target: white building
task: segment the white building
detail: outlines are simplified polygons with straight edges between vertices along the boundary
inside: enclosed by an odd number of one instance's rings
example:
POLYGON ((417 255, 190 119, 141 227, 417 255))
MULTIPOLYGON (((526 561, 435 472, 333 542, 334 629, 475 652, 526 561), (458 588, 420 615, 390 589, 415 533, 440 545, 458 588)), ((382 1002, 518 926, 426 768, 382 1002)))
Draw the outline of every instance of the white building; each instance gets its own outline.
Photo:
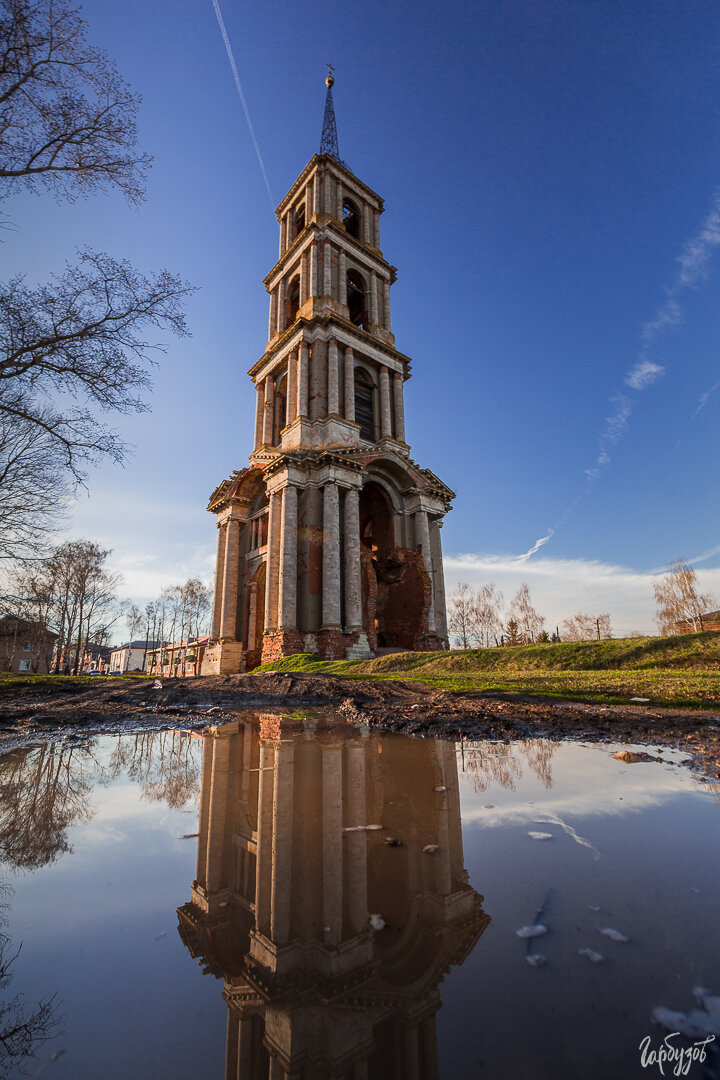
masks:
POLYGON ((161 643, 153 641, 136 640, 121 645, 112 650, 110 657, 110 672, 135 672, 147 670, 147 657, 150 650, 155 648, 161 643))

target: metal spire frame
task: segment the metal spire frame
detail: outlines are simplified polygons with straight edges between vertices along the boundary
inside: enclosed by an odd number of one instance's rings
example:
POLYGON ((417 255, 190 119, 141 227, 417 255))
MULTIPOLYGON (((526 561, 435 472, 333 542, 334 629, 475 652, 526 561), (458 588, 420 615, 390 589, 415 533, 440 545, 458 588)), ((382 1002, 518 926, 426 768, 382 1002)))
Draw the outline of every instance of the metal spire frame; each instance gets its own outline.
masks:
POLYGON ((334 84, 333 69, 328 63, 328 75, 326 81, 327 90, 320 148, 320 154, 329 156, 340 162, 337 131, 332 90, 334 84))

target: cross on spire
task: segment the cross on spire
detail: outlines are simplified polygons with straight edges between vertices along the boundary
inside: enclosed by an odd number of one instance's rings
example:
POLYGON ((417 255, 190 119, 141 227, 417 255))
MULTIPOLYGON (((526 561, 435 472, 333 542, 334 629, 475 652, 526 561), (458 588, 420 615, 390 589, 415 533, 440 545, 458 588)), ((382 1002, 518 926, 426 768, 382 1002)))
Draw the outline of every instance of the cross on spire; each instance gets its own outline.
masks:
POLYGON ((325 81, 327 90, 320 149, 320 154, 330 156, 340 161, 339 155, 337 129, 336 124, 332 90, 334 84, 333 67, 328 63, 328 75, 325 81))

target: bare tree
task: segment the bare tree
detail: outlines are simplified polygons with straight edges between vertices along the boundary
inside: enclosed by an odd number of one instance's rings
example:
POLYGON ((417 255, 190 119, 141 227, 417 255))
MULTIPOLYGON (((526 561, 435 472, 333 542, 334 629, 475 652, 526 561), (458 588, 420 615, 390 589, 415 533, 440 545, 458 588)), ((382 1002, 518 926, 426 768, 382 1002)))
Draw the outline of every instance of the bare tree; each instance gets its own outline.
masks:
POLYGON ((679 633, 683 627, 694 632, 703 630, 702 615, 715 607, 715 602, 711 595, 698 593, 696 572, 682 556, 668 565, 668 573, 653 585, 656 603, 656 618, 661 634, 679 633))
POLYGON ((63 524, 66 499, 70 486, 59 451, 48 434, 39 427, 16 417, 11 417, 0 411, 0 560, 34 557, 44 550, 48 531, 63 524))
POLYGON ((583 641, 607 639, 612 637, 611 621, 609 613, 602 613, 598 615, 587 613, 580 612, 562 621, 562 636, 564 641, 583 641))
POLYGON ((136 116, 140 98, 132 93, 105 53, 86 41, 86 23, 66 0, 4 0, 0 6, 0 179, 7 185, 22 184, 34 190, 41 184, 59 197, 71 200, 95 191, 120 189, 132 204, 144 197, 145 179, 152 159, 136 149, 136 116))
POLYGON ((146 339, 149 328, 187 336, 181 300, 192 288, 165 270, 149 279, 126 262, 89 250, 82 251, 79 266, 66 265, 65 271, 47 284, 33 289, 19 276, 0 289, 0 411, 6 423, 16 425, 21 432, 37 431, 44 436, 46 444, 76 482, 85 479, 84 466, 106 456, 121 461, 127 448, 118 435, 99 418, 98 413, 143 411, 148 408, 141 395, 150 385, 147 368, 158 345, 146 339))
MULTIPOLYGON (((19 276, 0 286, 0 557, 36 556, 63 503, 62 497, 85 480, 87 467, 106 457, 122 461, 128 448, 102 417, 103 413, 127 413, 148 408, 142 394, 150 387, 148 371, 159 348, 155 331, 187 335, 181 304, 192 288, 166 270, 147 277, 127 263, 88 249, 48 284, 33 287, 19 276)), ((94 192, 120 190, 132 204, 143 200, 150 158, 136 147, 136 116, 140 98, 131 92, 104 52, 87 42, 86 24, 69 0, 0 0, 0 197, 9 195, 19 186, 52 192, 57 199, 71 200, 94 192)))
POLYGON ((466 649, 471 648, 475 615, 475 599, 469 585, 465 583, 459 583, 456 589, 448 598, 448 629, 459 648, 466 649))
POLYGON ((501 610, 503 603, 502 593, 496 589, 495 584, 491 582, 482 586, 474 598, 474 610, 472 624, 473 633, 480 646, 489 647, 492 639, 497 643, 499 636, 502 631, 502 621, 501 610))
POLYGON ((543 630, 545 620, 534 608, 531 601, 528 583, 522 583, 511 603, 510 610, 511 617, 517 622, 519 640, 524 643, 534 642, 543 630))

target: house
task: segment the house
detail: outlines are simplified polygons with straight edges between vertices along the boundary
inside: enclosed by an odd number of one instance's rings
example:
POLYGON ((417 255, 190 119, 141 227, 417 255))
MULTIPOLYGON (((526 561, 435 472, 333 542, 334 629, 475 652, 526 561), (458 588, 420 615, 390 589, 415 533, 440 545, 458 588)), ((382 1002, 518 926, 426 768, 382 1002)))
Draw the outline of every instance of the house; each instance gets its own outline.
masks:
POLYGON ((12 615, 0 616, 0 671, 33 674, 46 674, 50 673, 54 644, 59 636, 40 624, 12 615))
POLYGON ((716 631, 720 631, 720 610, 699 614, 697 622, 689 619, 679 620, 675 625, 677 634, 686 634, 709 630, 716 631))
POLYGON ((114 647, 110 653, 109 672, 141 672, 147 670, 147 658, 149 651, 156 648, 160 643, 155 641, 136 640, 114 647))
POLYGON ((96 671, 105 672, 109 670, 111 654, 113 650, 111 646, 102 645, 91 643, 85 646, 82 655, 79 667, 80 672, 86 674, 92 671, 96 671))
POLYGON ((162 645, 148 652, 147 669, 149 674, 168 677, 189 677, 199 675, 209 637, 206 636, 179 641, 162 645))

